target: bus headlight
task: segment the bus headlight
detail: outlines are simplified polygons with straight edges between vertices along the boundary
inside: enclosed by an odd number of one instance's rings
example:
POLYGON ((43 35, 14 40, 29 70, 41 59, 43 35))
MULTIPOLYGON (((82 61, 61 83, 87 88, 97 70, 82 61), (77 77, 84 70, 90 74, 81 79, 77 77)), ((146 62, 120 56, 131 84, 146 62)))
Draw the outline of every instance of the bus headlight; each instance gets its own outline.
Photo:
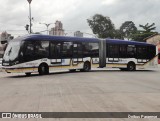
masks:
POLYGON ((9 63, 2 63, 3 66, 9 66, 9 63))

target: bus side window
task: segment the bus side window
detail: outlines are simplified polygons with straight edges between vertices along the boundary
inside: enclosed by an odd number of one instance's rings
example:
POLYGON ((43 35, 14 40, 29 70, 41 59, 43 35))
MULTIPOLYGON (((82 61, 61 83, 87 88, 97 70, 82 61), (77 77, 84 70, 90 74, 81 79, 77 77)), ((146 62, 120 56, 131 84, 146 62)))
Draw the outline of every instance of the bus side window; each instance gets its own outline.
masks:
POLYGON ((73 56, 71 57, 76 58, 82 58, 83 56, 83 50, 82 43, 80 42, 74 42, 73 45, 73 56))
POLYGON ((50 45, 50 55, 51 59, 60 59, 61 57, 61 43, 59 42, 51 42, 50 45))
POLYGON ((83 53, 83 57, 87 57, 91 56, 91 50, 90 52, 91 45, 90 47, 89 42, 82 42, 82 47, 83 53))
POLYGON ((127 57, 130 58, 135 58, 136 56, 136 50, 135 46, 131 45, 128 45, 127 50, 127 57))
POLYGON ((35 59, 48 58, 49 54, 49 41, 36 41, 35 44, 35 59))
POLYGON ((73 43, 71 42, 63 42, 62 47, 62 58, 72 58, 72 57, 73 43))
POLYGON ((120 45, 120 49, 119 54, 120 58, 127 58, 126 54, 127 52, 127 46, 125 45, 120 45))
POLYGON ((84 57, 99 57, 99 48, 98 43, 82 42, 83 58, 84 57))
POLYGON ((25 62, 34 60, 34 44, 31 42, 27 42, 25 43, 24 56, 23 57, 25 62))
POLYGON ((137 58, 140 59, 147 59, 147 50, 148 52, 147 47, 139 46, 138 46, 137 47, 137 58))
MULTIPOLYGON (((156 47, 152 46, 148 46, 148 49, 146 50, 149 50, 147 57, 147 59, 153 59, 151 58, 155 57, 156 53, 156 47)), ((159 55, 159 57, 160 57, 160 56, 159 55)))
POLYGON ((119 45, 109 44, 108 45, 108 57, 111 58, 119 58, 119 45))
POLYGON ((90 51, 89 55, 92 57, 99 57, 99 44, 97 43, 89 43, 89 51, 90 51))

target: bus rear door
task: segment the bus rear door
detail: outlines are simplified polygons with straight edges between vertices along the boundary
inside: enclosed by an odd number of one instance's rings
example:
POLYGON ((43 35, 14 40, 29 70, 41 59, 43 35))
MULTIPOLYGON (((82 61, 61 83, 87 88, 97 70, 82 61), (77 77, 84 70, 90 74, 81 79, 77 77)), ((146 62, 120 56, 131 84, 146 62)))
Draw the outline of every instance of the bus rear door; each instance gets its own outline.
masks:
POLYGON ((77 65, 78 63, 83 62, 83 54, 82 43, 76 43, 78 42, 74 43, 73 44, 73 65, 77 65))
POLYGON ((61 66, 62 65, 61 52, 61 43, 59 42, 51 42, 50 45, 50 50, 51 64, 54 66, 61 66))

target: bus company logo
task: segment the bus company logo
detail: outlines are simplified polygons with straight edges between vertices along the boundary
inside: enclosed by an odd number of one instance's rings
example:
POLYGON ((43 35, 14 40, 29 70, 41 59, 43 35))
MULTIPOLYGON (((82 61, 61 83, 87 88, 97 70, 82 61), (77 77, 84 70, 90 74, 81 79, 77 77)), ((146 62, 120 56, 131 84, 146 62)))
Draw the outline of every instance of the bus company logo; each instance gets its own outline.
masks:
POLYGON ((12 118, 12 117, 11 113, 2 113, 2 118, 12 118))

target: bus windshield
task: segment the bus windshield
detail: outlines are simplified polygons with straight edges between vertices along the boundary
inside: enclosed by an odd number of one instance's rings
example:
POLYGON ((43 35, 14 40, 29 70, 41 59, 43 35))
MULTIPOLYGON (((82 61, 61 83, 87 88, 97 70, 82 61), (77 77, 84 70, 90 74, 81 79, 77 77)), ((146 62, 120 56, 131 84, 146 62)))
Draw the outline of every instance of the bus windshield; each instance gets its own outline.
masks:
POLYGON ((3 59, 5 61, 14 61, 18 58, 20 47, 20 45, 21 41, 10 41, 8 45, 4 54, 3 59))

